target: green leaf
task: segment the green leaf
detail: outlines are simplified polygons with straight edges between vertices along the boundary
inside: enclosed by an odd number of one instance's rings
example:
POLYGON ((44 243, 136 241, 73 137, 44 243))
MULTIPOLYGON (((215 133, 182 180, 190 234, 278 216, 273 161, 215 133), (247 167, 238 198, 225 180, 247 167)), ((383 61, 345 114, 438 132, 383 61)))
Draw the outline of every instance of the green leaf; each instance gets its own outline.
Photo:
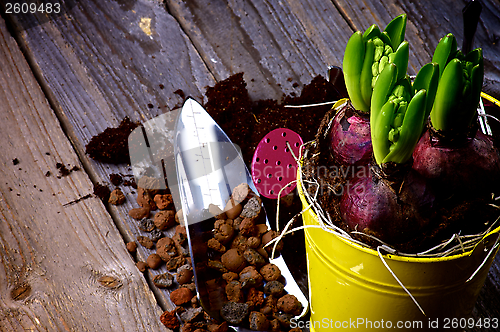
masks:
POLYGON ((479 103, 480 95, 482 88, 483 79, 484 75, 484 70, 483 65, 481 60, 481 63, 474 66, 471 72, 471 90, 469 96, 468 95, 464 104, 466 114, 464 114, 464 125, 470 126, 475 117, 477 111, 477 107, 479 103))
POLYGON ((365 42, 372 39, 376 37, 379 37, 381 33, 377 25, 374 24, 368 28, 363 35, 363 41, 365 42))
POLYGON ((425 110, 425 120, 429 117, 435 98, 439 81, 439 65, 436 63, 428 63, 421 68, 417 74, 413 84, 413 88, 417 91, 423 89, 427 91, 425 110))
POLYGON ((363 100, 360 89, 360 82, 361 72, 363 64, 365 52, 365 45, 363 41, 362 33, 358 31, 351 36, 346 46, 343 62, 343 68, 345 84, 352 104, 354 108, 363 112, 369 112, 369 106, 363 100))
POLYGON ((446 66, 450 59, 455 53, 457 50, 457 43, 455 38, 453 34, 449 33, 449 34, 442 38, 440 40, 435 50, 432 58, 432 62, 439 64, 440 76, 441 77, 446 66))
POLYGON ((391 101, 388 101, 383 105, 377 118, 373 123, 371 120, 371 133, 372 145, 375 159, 378 164, 381 164, 389 152, 390 150, 389 132, 391 131, 391 125, 394 118, 394 114, 396 110, 396 104, 391 101))
POLYGON ((481 48, 476 48, 468 53, 465 57, 464 60, 472 63, 475 64, 483 63, 483 53, 481 48))
POLYGON ((372 71, 373 57, 374 59, 375 46, 372 40, 367 40, 365 47, 365 55, 360 78, 359 86, 363 100, 366 105, 370 105, 371 98, 373 89, 372 86, 372 77, 373 79, 372 71))
POLYGON ((405 35, 407 16, 406 14, 401 14, 395 18, 388 24, 384 30, 388 35, 391 42, 390 45, 392 46, 393 50, 397 49, 399 45, 403 42, 405 35))
POLYGON ((408 63, 409 57, 409 44, 407 41, 403 41, 396 50, 394 54, 394 57, 392 61, 397 67, 398 69, 398 75, 397 80, 399 80, 405 77, 407 72, 408 63))
POLYGON ((395 64, 388 64, 380 74, 374 87, 371 100, 371 104, 370 121, 375 121, 382 108, 387 101, 388 96, 390 95, 395 85, 398 72, 398 69, 395 64))
POLYGON ((399 132, 399 137, 396 143, 390 148, 390 152, 386 155, 382 162, 384 163, 391 162, 402 164, 406 162, 410 158, 423 130, 425 121, 426 91, 422 89, 415 94, 409 103, 401 126, 399 132))
POLYGON ((394 50, 393 46, 392 48, 392 43, 390 37, 386 31, 383 31, 380 35, 379 37, 383 42, 389 46, 394 50))

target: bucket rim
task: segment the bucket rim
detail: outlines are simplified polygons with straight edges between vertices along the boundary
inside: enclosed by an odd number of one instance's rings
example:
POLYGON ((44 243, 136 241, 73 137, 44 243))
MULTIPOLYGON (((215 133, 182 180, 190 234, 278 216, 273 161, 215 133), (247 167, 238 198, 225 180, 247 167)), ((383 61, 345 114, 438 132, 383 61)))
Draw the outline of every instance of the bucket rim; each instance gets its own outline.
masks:
MULTIPOLYGON (((483 236, 481 240, 477 242, 473 249, 459 254, 441 257, 413 257, 387 253, 383 254, 384 258, 396 261, 412 263, 430 263, 451 261, 472 255, 476 248, 490 236, 497 233, 500 233, 500 226, 499 226, 483 236)), ((348 245, 365 253, 379 257, 378 251, 366 246, 357 243, 343 237, 333 232, 329 232, 334 236, 341 241, 348 245)), ((303 207, 308 206, 309 204, 303 192, 303 185, 299 166, 297 172, 297 188, 303 207)), ((308 209, 303 211, 303 213, 311 213, 317 223, 318 218, 315 212, 309 207, 308 209)), ((307 228, 304 228, 305 235, 309 237, 309 233, 307 228)))

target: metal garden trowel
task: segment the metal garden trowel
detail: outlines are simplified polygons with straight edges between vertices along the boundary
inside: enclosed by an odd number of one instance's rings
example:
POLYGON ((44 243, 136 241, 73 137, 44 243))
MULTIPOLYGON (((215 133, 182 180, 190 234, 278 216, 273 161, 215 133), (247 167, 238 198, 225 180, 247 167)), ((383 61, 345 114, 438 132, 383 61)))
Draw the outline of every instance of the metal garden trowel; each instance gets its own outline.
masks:
MULTIPOLYGON (((226 302, 225 291, 220 273, 209 267, 208 263, 214 254, 208 249, 207 243, 213 233, 215 218, 209 209, 214 205, 223 210, 233 191, 238 185, 245 183, 258 196, 257 190, 242 158, 239 148, 233 144, 224 132, 199 103, 189 97, 184 104, 182 109, 177 118, 174 133, 174 155, 180 203, 184 216, 198 297, 202 306, 209 315, 217 319, 221 318, 220 310, 226 302)), ((293 278, 283 258, 280 256, 269 261, 278 266, 286 281, 285 290, 290 294, 294 294, 304 308, 298 318, 302 317, 308 310, 308 301, 293 278)), ((264 214, 266 225, 270 228, 267 218, 264 214)), ((246 330, 238 326, 237 331, 246 330)), ((261 211, 265 213, 263 205, 261 211)))

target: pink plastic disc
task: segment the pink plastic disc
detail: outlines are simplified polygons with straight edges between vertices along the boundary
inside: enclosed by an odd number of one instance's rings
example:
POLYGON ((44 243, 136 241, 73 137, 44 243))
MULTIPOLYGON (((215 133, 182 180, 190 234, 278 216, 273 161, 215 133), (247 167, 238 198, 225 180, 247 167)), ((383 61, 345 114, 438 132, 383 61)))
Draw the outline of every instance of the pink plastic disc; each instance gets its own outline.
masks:
POLYGON ((252 162, 252 178, 259 193, 268 198, 277 199, 281 189, 286 186, 281 192, 281 196, 287 195, 296 187, 296 183, 289 183, 296 179, 297 171, 297 163, 292 154, 290 148, 293 152, 295 156, 299 157, 299 150, 303 143, 302 138, 295 132, 289 129, 283 128, 278 128, 268 133, 259 143, 255 151, 252 162))

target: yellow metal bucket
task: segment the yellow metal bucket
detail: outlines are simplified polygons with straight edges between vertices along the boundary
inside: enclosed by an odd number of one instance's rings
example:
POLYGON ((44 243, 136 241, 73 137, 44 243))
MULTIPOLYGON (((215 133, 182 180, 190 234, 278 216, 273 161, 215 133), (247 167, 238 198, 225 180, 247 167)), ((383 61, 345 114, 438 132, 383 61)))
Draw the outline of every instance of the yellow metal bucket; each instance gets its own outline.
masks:
MULTIPOLYGON (((411 331, 438 330, 464 330, 476 301, 498 249, 499 227, 484 237, 472 251, 443 258, 412 258, 393 255, 383 255, 385 262, 413 296, 425 313, 425 316, 384 264, 377 251, 362 246, 319 228, 305 228, 305 236, 307 260, 311 317, 308 323, 311 331, 321 331, 331 329, 352 329, 368 331, 373 330, 377 331, 400 328, 411 331)), ((304 225, 319 225, 317 217, 313 210, 308 208, 303 215, 304 225)), ((309 205, 303 193, 299 175, 298 190, 304 209, 309 205)))

